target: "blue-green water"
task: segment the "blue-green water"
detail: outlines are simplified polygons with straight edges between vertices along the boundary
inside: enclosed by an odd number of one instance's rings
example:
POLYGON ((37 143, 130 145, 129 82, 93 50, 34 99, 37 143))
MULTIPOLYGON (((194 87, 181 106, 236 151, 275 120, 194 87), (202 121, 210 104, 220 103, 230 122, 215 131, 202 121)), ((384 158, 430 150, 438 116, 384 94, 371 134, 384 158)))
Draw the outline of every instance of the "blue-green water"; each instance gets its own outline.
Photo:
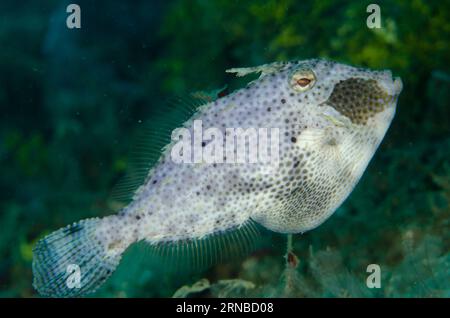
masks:
POLYGON ((32 248, 39 238, 65 225, 84 218, 110 214, 110 191, 125 172, 129 161, 130 142, 140 131, 141 126, 166 107, 166 100, 172 96, 228 86, 231 91, 245 82, 225 73, 226 69, 294 59, 322 57, 350 64, 377 69, 390 69, 403 80, 404 86, 393 123, 359 185, 335 215, 315 230, 294 237, 294 250, 300 261, 296 269, 286 271, 284 262, 285 236, 266 233, 258 250, 248 256, 219 264, 203 272, 170 274, 139 245, 130 249, 115 274, 94 297, 170 297, 180 288, 206 278, 211 283, 199 288, 201 296, 380 297, 450 297, 450 113, 449 109, 450 73, 450 3, 443 1, 379 1, 381 12, 381 29, 369 29, 366 24, 368 1, 157 1, 81 1, 81 28, 69 29, 66 24, 68 1, 30 1, 26 3, 4 1, 0 2, 0 166, 0 297, 34 297, 31 268, 32 248), (381 271, 381 288, 367 288, 368 264, 378 264, 381 271))

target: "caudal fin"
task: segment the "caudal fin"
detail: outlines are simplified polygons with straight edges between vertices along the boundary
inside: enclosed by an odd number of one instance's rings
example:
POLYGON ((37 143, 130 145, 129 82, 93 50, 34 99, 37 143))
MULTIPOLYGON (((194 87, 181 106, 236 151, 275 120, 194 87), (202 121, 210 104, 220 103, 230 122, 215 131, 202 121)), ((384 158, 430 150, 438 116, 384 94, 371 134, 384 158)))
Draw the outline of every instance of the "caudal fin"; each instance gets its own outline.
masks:
POLYGON ((81 221, 60 229, 43 238, 38 242, 33 251, 33 273, 34 277, 33 286, 42 296, 51 297, 75 297, 95 291, 99 286, 103 284, 116 268, 120 260, 123 251, 114 251, 108 250, 104 240, 98 236, 98 228, 105 219, 94 218, 81 221))

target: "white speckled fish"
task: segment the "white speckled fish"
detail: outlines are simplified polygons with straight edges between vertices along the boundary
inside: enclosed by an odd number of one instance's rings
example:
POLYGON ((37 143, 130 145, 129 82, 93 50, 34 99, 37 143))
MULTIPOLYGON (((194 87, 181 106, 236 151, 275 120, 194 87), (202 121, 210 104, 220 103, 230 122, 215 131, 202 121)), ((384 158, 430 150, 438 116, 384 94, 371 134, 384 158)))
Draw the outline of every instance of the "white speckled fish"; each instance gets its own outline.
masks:
POLYGON ((216 127, 225 133, 225 128, 277 128, 279 132, 279 163, 268 174, 261 163, 233 163, 226 157, 223 163, 203 164, 175 163, 170 153, 176 143, 168 143, 158 155, 159 159, 133 194, 131 202, 117 214, 106 217, 83 220, 56 231, 40 240, 34 250, 33 268, 35 288, 44 296, 79 296, 95 290, 113 273, 124 251, 133 243, 144 240, 150 245, 169 244, 179 247, 184 244, 198 247, 197 252, 215 254, 224 247, 222 239, 206 244, 209 238, 235 233, 232 237, 244 245, 251 240, 252 221, 279 233, 301 233, 316 227, 326 220, 348 196, 360 178, 384 136, 394 115, 397 99, 403 85, 399 78, 393 79, 390 71, 375 71, 353 67, 325 60, 316 59, 282 63, 278 62, 257 67, 227 70, 240 76, 260 71, 260 77, 243 88, 226 96, 202 105, 182 127, 192 130, 194 120, 202 120, 203 128, 216 127), (68 283, 71 265, 79 266, 81 282, 75 287, 68 283))

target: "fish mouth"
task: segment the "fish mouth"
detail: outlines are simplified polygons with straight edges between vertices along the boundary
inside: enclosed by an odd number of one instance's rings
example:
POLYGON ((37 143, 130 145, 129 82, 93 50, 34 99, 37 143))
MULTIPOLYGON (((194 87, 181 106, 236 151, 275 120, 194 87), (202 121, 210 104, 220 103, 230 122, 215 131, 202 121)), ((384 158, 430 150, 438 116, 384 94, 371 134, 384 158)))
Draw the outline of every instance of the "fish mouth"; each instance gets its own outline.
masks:
POLYGON ((397 104, 398 98, 403 88, 403 84, 401 78, 399 77, 393 77, 395 78, 391 78, 391 83, 390 85, 391 91, 388 93, 390 97, 390 102, 387 106, 390 108, 394 108, 395 109, 397 104))
POLYGON ((399 97, 398 96, 401 92, 403 88, 403 84, 402 81, 400 77, 396 77, 394 78, 393 79, 394 93, 395 97, 399 97))
POLYGON ((403 84, 401 78, 397 76, 398 77, 393 76, 391 71, 387 70, 383 72, 382 72, 381 76, 378 80, 379 84, 388 95, 395 99, 398 97, 401 92, 403 88, 403 84))

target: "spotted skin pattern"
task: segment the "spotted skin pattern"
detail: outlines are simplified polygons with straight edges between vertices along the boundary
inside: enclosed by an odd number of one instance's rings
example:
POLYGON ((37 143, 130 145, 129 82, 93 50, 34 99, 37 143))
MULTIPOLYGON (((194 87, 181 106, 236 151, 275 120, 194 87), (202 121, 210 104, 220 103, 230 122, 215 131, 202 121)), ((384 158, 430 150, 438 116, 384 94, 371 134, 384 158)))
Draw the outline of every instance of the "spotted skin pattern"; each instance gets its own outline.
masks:
POLYGON ((169 146, 160 164, 153 170, 148 182, 139 189, 133 202, 125 213, 138 214, 142 216, 138 223, 138 239, 146 239, 152 242, 160 240, 175 240, 200 237, 241 225, 251 218, 269 229, 283 233, 297 233, 306 231, 322 223, 337 207, 349 193, 357 182, 384 135, 394 114, 394 106, 400 89, 398 79, 394 85, 390 72, 374 72, 322 60, 313 60, 304 62, 282 63, 271 65, 271 72, 244 88, 205 106, 195 117, 202 119, 204 128, 215 127, 223 130, 227 127, 258 128, 280 128, 280 165, 271 173, 265 173, 263 164, 234 164, 226 163, 197 165, 171 163, 169 146), (309 91, 295 92, 289 84, 290 77, 299 68, 311 69, 316 75, 318 81, 309 91), (326 108, 334 109, 338 115, 347 116, 350 122, 340 127, 322 115, 326 108))
MULTIPOLYGON (((392 78, 390 71, 373 71, 320 59, 302 61, 278 62, 253 68, 241 68, 229 70, 240 76, 259 71, 260 77, 243 88, 200 107, 196 114, 182 126, 193 132, 193 120, 202 120, 203 130, 217 128, 225 135, 225 128, 277 128, 279 132, 279 164, 269 169, 262 163, 233 163, 225 154, 223 163, 175 163, 170 155, 175 141, 165 147, 158 162, 150 172, 145 182, 138 188, 131 203, 117 214, 97 221, 92 226, 89 238, 101 246, 104 254, 118 262, 123 251, 134 242, 144 240, 151 244, 197 239, 238 228, 252 220, 273 231, 284 233, 301 233, 316 227, 325 221, 348 196, 360 178, 384 136, 394 116, 397 98, 402 88, 401 80, 392 78), (303 85, 306 89, 294 86, 296 82, 303 85)), ((40 242, 35 250, 35 287, 46 295, 78 295, 54 287, 54 277, 71 258, 81 258, 75 253, 63 253, 49 243, 52 234, 40 242), (43 265, 38 256, 44 253, 51 259, 43 265)), ((92 276, 88 281, 93 289, 102 283, 92 276)))

